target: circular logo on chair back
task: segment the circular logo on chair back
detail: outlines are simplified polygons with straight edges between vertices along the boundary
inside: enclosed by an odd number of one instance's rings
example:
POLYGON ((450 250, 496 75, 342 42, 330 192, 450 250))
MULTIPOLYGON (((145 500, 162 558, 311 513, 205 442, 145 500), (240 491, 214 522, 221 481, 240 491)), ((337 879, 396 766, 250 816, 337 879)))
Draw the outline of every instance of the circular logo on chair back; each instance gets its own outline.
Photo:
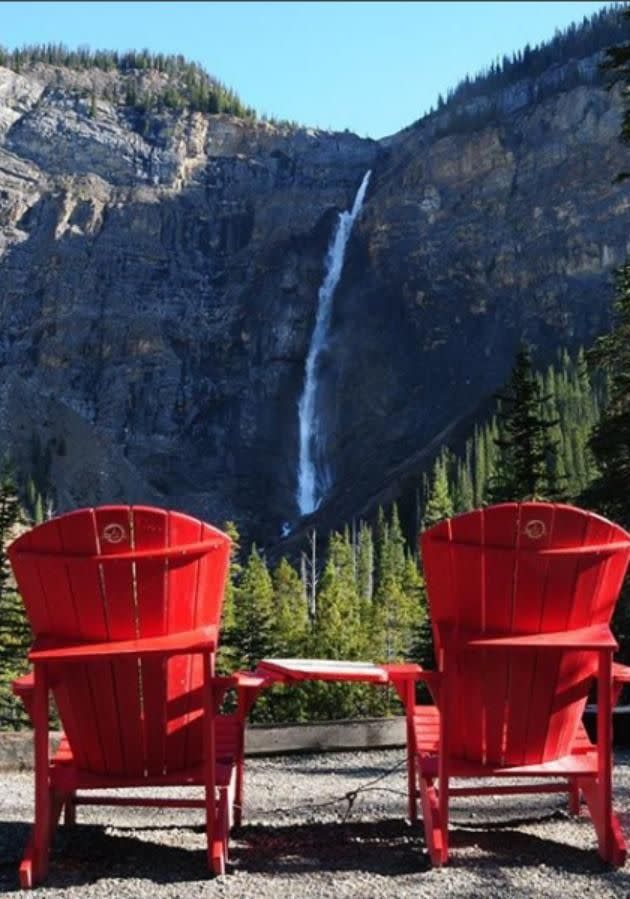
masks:
POLYGON ((527 537, 533 540, 539 540, 545 536, 547 531, 545 523, 540 520, 531 520, 524 526, 524 532, 527 537))
POLYGON ((103 529, 101 537, 103 541, 112 544, 117 544, 125 540, 127 535, 125 529, 119 524, 113 523, 108 525, 103 529))

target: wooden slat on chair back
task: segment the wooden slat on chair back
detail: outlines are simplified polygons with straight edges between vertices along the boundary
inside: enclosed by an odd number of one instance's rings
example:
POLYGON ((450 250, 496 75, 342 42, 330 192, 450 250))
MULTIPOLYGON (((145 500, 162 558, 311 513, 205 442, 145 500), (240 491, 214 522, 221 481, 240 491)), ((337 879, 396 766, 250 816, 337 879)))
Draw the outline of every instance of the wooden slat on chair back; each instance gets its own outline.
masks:
POLYGON ((596 515, 565 505, 532 502, 505 504, 473 511, 443 522, 426 531, 420 539, 437 655, 444 646, 452 703, 450 749, 451 755, 491 764, 516 765, 548 761, 568 753, 581 717, 596 663, 596 653, 557 650, 504 650, 448 651, 449 642, 457 646, 458 635, 549 633, 609 622, 622 584, 629 558, 630 536, 621 528, 596 515), (618 543, 614 551, 603 548, 618 543))
MULTIPOLYGON (((34 635, 56 637, 68 642, 123 640, 163 635, 219 623, 229 562, 230 539, 219 531, 187 515, 146 507, 109 506, 68 513, 34 528, 13 543, 8 552, 34 635), (93 557, 192 544, 211 539, 214 545, 205 551, 183 556, 99 561, 93 557)), ((200 656, 176 656, 166 663, 153 659, 124 659, 55 666, 53 691, 58 710, 79 768, 96 773, 133 777, 156 776, 197 765, 201 759, 200 727, 195 722, 201 714, 202 661, 200 656)))

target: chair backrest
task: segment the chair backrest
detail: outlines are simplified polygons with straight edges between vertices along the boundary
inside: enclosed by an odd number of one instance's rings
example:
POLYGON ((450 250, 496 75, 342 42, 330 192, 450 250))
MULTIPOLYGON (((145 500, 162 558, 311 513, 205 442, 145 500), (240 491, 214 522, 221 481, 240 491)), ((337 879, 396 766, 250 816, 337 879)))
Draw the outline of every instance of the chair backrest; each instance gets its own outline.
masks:
MULTIPOLYGON (((473 511, 442 522, 423 533, 420 539, 437 658, 448 639, 457 644, 457 633, 503 635, 550 633, 609 622, 629 563, 630 534, 598 515, 560 504, 527 502, 504 504, 473 511)), ((485 764, 506 765, 532 764, 557 758, 569 752, 581 718, 596 665, 596 653, 559 650, 487 650, 445 652, 451 706, 449 754, 485 764)))
MULTIPOLYGON (((108 506, 71 512, 39 525, 14 541, 8 552, 34 636, 51 636, 69 642, 100 642, 162 636, 213 624, 219 626, 230 553, 230 539, 218 530, 184 514, 148 507, 108 506)), ((163 775, 199 764, 202 749, 201 732, 203 661, 198 654, 172 657, 167 663, 154 659, 121 658, 117 660, 55 665, 52 675, 54 698, 77 765, 93 773, 138 778, 163 775)))

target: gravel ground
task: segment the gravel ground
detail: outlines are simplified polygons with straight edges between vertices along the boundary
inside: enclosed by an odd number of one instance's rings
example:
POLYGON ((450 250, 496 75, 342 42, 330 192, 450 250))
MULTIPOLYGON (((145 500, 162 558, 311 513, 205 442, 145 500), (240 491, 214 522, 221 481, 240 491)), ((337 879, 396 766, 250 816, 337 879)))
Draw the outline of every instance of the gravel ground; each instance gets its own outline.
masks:
MULTIPOLYGON (((246 823, 231 841, 233 873, 211 880, 205 874, 204 835, 200 811, 80 807, 75 831, 58 831, 47 885, 39 889, 39 896, 114 897, 237 897, 241 899, 323 899, 341 897, 402 899, 406 897, 503 897, 507 896, 630 897, 630 864, 618 872, 605 868, 596 853, 594 833, 587 817, 572 819, 565 813, 566 803, 561 795, 454 800, 452 804, 451 861, 447 868, 435 871, 428 864, 421 828, 405 823, 405 764, 357 796, 349 816, 347 800, 308 809, 304 803, 325 803, 376 778, 403 760, 402 751, 377 751, 254 759, 247 762, 246 823)), ((0 891, 18 891, 16 869, 29 826, 32 798, 30 775, 3 775, 0 790, 0 891)), ((616 803, 630 839, 630 751, 617 754, 616 803)), ((187 792, 170 790, 169 796, 187 792)))

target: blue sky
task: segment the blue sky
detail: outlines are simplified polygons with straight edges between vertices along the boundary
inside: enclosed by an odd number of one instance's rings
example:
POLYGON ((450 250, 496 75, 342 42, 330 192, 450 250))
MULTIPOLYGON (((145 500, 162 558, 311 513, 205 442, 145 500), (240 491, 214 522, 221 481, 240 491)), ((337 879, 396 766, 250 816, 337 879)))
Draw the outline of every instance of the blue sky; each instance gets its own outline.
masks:
POLYGON ((9 47, 51 41, 76 46, 85 43, 93 48, 140 49, 184 54, 234 89, 258 111, 313 126, 342 130, 346 127, 362 136, 383 137, 411 123, 468 73, 473 74, 498 56, 552 37, 556 28, 563 28, 606 5, 598 2, 359 2, 170 2, 2 2, 0 42, 9 47))

